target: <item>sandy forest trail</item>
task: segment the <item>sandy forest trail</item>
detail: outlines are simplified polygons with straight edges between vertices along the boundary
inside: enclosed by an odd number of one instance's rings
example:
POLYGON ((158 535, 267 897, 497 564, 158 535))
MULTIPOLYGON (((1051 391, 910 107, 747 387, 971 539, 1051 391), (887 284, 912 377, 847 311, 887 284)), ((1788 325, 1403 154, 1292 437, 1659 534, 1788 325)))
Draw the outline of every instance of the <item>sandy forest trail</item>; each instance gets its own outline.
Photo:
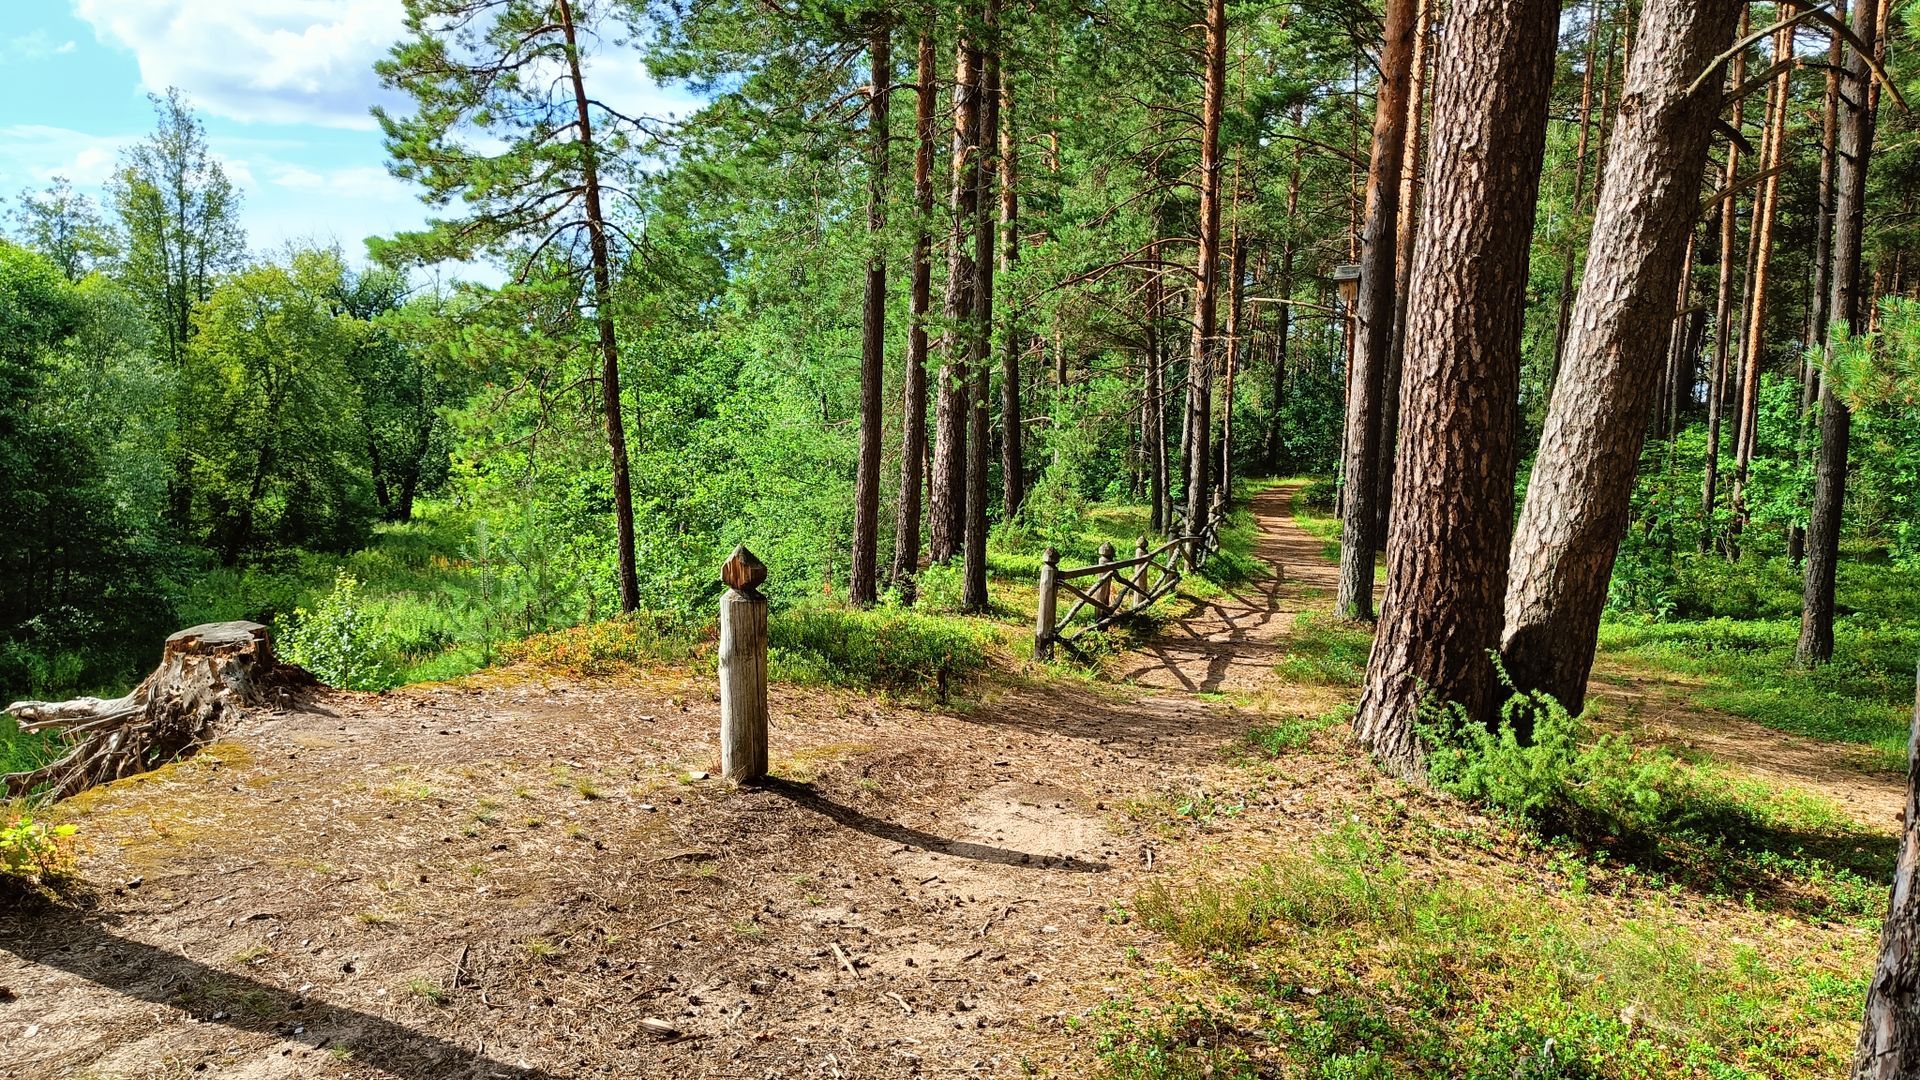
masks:
POLYGON ((774 688, 774 784, 742 791, 709 779, 718 719, 711 676, 670 673, 589 683, 514 671, 377 695, 329 693, 298 712, 252 716, 228 739, 186 762, 70 800, 57 813, 81 824, 92 902, 82 908, 0 914, 0 1078, 79 1077, 862 1078, 1092 1074, 1090 1039, 1070 1026, 1126 986, 1129 948, 1164 948, 1120 911, 1155 876, 1205 872, 1258 853, 1168 825, 1180 806, 1222 792, 1240 800, 1233 828, 1260 831, 1261 847, 1287 846, 1381 803, 1425 799, 1381 778, 1341 746, 1282 764, 1250 790, 1228 754, 1261 715, 1320 713, 1348 692, 1267 682, 1297 611, 1326 606, 1332 581, 1319 544, 1290 519, 1288 488, 1256 500, 1262 560, 1285 568, 1181 619, 1124 665, 1136 687, 1049 680, 990 684, 965 709, 937 710, 814 688, 774 688))
POLYGON ((1248 505, 1258 524, 1254 558, 1270 572, 1229 588, 1221 598, 1200 603, 1168 622, 1154 641, 1124 659, 1119 668, 1124 681, 1147 687, 1194 692, 1252 692, 1269 685, 1287 637, 1299 612, 1330 607, 1338 569, 1323 556, 1324 543, 1296 525, 1290 505, 1300 485, 1282 485, 1263 489, 1248 505))

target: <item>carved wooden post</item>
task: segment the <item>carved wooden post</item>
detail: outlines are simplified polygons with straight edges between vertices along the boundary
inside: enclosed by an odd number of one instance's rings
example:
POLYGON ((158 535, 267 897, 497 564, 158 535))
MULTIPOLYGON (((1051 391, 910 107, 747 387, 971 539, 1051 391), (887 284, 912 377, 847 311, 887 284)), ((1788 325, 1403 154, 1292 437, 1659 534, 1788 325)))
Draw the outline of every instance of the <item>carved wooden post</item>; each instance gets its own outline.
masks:
POLYGON ((1045 550, 1039 575, 1037 615, 1035 625, 1034 656, 1037 661, 1051 658, 1053 650, 1053 629, 1056 616, 1057 596, 1057 580, 1059 553, 1051 546, 1045 550))
POLYGON ((1913 958, 1920 947, 1920 677, 1916 679, 1915 713, 1909 739, 1908 790, 1903 823, 1901 847, 1894 874, 1888 912, 1883 926, 1880 955, 1868 990, 1864 1018, 1851 1075, 1854 1080, 1895 1080, 1916 1075, 1920 1068, 1920 969, 1913 958))
POLYGON ((1152 566, 1146 561, 1150 550, 1146 535, 1142 533, 1137 540, 1133 558, 1141 561, 1135 570, 1132 582, 1136 592, 1134 603, 1142 603, 1149 594, 1149 572, 1152 566))
POLYGON ((723 564, 720 577, 730 587, 719 603, 719 669, 721 720, 721 773, 726 778, 747 784, 765 778, 768 765, 767 633, 767 601, 757 588, 766 578, 766 567, 742 545, 723 564))
MULTIPOLYGON (((1103 618, 1111 615, 1113 610, 1113 585, 1114 571, 1109 569, 1100 576, 1093 595, 1099 616, 1103 618)), ((1097 562, 1103 564, 1112 563, 1117 555, 1111 542, 1104 542, 1097 551, 1097 562)))

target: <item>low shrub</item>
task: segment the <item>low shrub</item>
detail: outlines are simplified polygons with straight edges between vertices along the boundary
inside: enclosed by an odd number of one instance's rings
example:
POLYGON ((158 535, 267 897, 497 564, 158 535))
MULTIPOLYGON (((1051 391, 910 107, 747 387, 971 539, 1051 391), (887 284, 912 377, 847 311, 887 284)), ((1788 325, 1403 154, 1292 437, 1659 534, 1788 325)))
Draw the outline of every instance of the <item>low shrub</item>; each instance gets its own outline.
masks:
POLYGON ((654 665, 687 661, 698 654, 701 644, 697 633, 668 613, 639 612, 506 642, 498 648, 501 659, 508 663, 521 663, 588 676, 606 676, 654 665))
POLYGON ((287 619, 277 645, 284 658, 307 669, 331 687, 354 690, 379 690, 394 685, 395 675, 384 660, 386 648, 371 616, 362 604, 359 582, 344 570, 337 574, 332 591, 311 609, 299 607, 287 619))
POLYGON ((1712 765, 1693 763, 1666 749, 1633 746, 1618 734, 1597 733, 1549 697, 1538 693, 1510 697, 1494 730, 1467 720, 1456 708, 1424 708, 1423 735, 1429 741, 1428 774, 1436 787, 1514 816, 1549 836, 1565 838, 1720 893, 1775 893, 1781 903, 1826 917, 1866 917, 1880 904, 1873 885, 1893 869, 1893 839, 1865 829, 1839 808, 1818 797, 1734 777, 1712 765))
POLYGON ((796 606, 773 614, 769 627, 769 662, 773 678, 789 681, 903 691, 931 690, 943 694, 949 683, 963 679, 985 667, 992 631, 969 620, 886 606, 867 610, 817 603, 796 606))
POLYGON ((23 814, 11 823, 0 827, 0 891, 31 892, 59 882, 71 874, 74 858, 72 838, 77 828, 69 824, 49 826, 23 814))

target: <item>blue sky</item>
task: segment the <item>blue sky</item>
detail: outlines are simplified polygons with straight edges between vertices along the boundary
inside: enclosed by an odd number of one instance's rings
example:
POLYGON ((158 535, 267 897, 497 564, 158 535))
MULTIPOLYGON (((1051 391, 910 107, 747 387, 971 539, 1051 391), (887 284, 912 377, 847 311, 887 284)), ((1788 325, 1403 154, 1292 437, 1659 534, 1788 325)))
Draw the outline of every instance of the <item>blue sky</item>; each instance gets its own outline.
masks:
MULTIPOLYGON (((370 67, 401 33, 401 0, 0 0, 0 195, 9 205, 23 188, 41 188, 56 174, 97 197, 122 148, 144 136, 154 125, 147 94, 177 85, 190 97, 205 123, 211 147, 244 195, 243 220, 255 250, 271 250, 291 241, 337 243, 353 258, 363 253, 362 238, 420 225, 428 212, 409 186, 387 175, 379 133, 368 111, 376 102, 404 108, 381 89, 370 67)), ((655 85, 630 52, 595 66, 596 96, 654 115, 685 112, 692 103, 684 94, 655 85)))

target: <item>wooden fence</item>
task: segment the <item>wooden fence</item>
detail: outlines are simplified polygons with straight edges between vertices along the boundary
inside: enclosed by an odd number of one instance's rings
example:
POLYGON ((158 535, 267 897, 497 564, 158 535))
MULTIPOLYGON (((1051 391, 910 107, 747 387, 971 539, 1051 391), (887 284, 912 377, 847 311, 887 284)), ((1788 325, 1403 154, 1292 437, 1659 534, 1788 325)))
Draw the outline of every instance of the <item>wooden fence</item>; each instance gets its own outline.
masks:
POLYGON ((1051 659, 1056 644, 1074 649, 1073 643, 1089 631, 1101 630, 1123 618, 1140 613, 1176 589, 1184 573, 1199 569, 1218 548, 1218 513, 1200 533, 1181 536, 1151 550, 1144 535, 1139 538, 1132 558, 1118 560, 1112 543, 1102 544, 1095 564, 1073 569, 1060 569, 1058 550, 1046 548, 1039 576, 1039 594, 1035 627, 1034 658, 1051 659), (1059 615, 1059 600, 1063 592, 1073 601, 1064 616, 1059 615), (1079 615, 1090 610, 1093 619, 1076 623, 1079 615))

